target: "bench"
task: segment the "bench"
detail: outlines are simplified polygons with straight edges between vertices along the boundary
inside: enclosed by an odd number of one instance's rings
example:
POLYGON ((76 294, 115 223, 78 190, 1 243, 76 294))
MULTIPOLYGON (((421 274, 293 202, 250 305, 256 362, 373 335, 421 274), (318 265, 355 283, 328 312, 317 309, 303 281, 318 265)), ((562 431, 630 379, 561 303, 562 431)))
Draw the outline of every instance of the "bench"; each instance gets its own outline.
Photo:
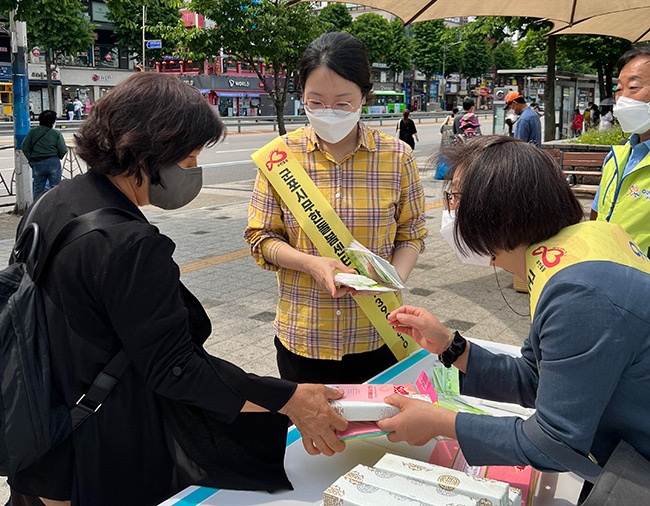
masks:
POLYGON ((563 171, 571 185, 573 192, 577 194, 584 194, 595 195, 602 175, 601 168, 607 153, 590 151, 586 152, 561 152, 559 158, 559 163, 563 171), (583 170, 590 167, 599 170, 583 170), (590 178, 587 183, 584 178, 590 178))

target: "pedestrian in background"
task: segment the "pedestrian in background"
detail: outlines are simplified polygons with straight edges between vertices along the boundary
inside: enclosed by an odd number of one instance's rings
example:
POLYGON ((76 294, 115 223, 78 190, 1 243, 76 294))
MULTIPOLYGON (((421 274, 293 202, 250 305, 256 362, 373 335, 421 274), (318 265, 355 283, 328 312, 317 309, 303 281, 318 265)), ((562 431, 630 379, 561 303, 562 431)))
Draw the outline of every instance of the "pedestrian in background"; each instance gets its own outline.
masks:
MULTIPOLYGON (((284 136, 284 140, 352 235, 367 248, 392 263, 402 281, 406 282, 423 248, 426 234, 424 196, 413 152, 402 142, 364 124, 360 119, 362 105, 370 101, 372 86, 370 67, 365 46, 351 35, 337 32, 330 32, 313 41, 302 55, 300 75, 306 114, 311 124, 284 136)), ((274 325, 278 367, 282 377, 300 382, 361 383, 394 364, 397 360, 371 322, 345 287, 337 287, 333 279, 336 272, 354 272, 338 259, 320 256, 314 244, 261 171, 257 175, 249 209, 248 227, 244 233, 253 257, 261 268, 277 272, 279 298, 274 325)))
POLYGON ((577 106, 574 112, 574 117, 572 121, 572 126, 571 126, 573 137, 577 137, 581 135, 583 129, 584 117, 581 113, 579 108, 577 106))
POLYGON ((601 105, 600 110, 600 116, 599 131, 607 131, 613 128, 614 122, 614 118, 612 112, 612 107, 609 105, 601 105))
POLYGON ((455 138, 454 125, 454 121, 459 111, 457 107, 454 107, 449 115, 446 116, 444 121, 441 126, 440 130, 441 136, 441 148, 452 144, 455 138))
POLYGON ((591 117, 593 102, 588 102, 584 114, 584 130, 587 131, 591 128, 591 117))
POLYGON ((83 104, 80 100, 78 96, 75 98, 73 102, 74 109, 74 117, 77 121, 82 119, 83 108, 83 104))
POLYGON ((601 114, 599 108, 596 104, 592 103, 591 107, 590 122, 590 128, 592 128, 599 129, 600 123, 600 116, 601 114))
POLYGON ((67 152, 66 144, 61 133, 53 128, 57 118, 56 111, 46 110, 39 114, 39 125, 30 129, 22 144, 22 149, 32 169, 33 181, 33 197, 35 201, 45 189, 47 183, 50 188, 60 184, 62 172, 61 160, 67 152))
POLYGON ((445 127, 451 126, 453 129, 454 120, 459 111, 458 107, 453 107, 451 113, 446 116, 441 126, 440 132, 443 133, 445 127))
POLYGON ((396 129, 399 133, 399 139, 403 141, 407 144, 413 149, 415 148, 415 141, 419 141, 417 133, 417 129, 415 125, 414 121, 409 118, 410 112, 408 108, 403 111, 403 118, 399 122, 396 129))
POLYGON ((74 119, 74 106, 73 102, 71 98, 66 99, 65 110, 67 117, 67 119, 71 121, 74 119))
MULTIPOLYGON (((458 136, 463 133, 461 126, 461 122, 465 114, 469 112, 473 112, 475 107, 475 103, 473 99, 468 97, 463 100, 462 107, 464 112, 455 116, 454 121, 454 134, 458 136)), ((480 133, 480 125, 479 127, 478 133, 480 133)))
POLYGON ((541 123, 539 115, 529 107, 528 107, 524 98, 519 92, 513 91, 507 94, 505 99, 506 103, 505 107, 506 111, 511 110, 518 116, 514 129, 514 137, 533 144, 537 147, 541 147, 541 123))
POLYGON ((475 113, 475 103, 473 99, 465 99, 463 105, 465 113, 463 115, 459 123, 459 129, 464 138, 468 138, 478 134, 480 134, 480 123, 475 113), (466 101, 470 108, 466 108, 466 101))

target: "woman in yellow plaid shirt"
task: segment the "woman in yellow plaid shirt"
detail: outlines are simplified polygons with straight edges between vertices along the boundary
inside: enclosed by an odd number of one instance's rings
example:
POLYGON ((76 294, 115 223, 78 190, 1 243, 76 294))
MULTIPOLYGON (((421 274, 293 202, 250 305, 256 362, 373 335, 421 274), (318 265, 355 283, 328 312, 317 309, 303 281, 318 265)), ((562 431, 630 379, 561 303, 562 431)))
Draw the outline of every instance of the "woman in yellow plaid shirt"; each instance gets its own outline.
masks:
MULTIPOLYGON (((288 134, 283 138, 305 170, 357 241, 393 264, 405 283, 424 247, 425 229, 424 196, 413 152, 406 144, 360 122, 361 108, 371 96, 370 68, 364 44, 348 34, 330 32, 313 41, 302 56, 300 75, 304 106, 310 125, 288 134)), ((335 272, 354 272, 337 259, 322 257, 288 208, 263 175, 258 174, 249 209, 248 225, 245 236, 255 260, 264 269, 277 271, 279 298, 274 326, 278 365, 281 377, 299 382, 332 383, 361 383, 395 363, 396 359, 352 297, 349 289, 334 284, 335 272)))

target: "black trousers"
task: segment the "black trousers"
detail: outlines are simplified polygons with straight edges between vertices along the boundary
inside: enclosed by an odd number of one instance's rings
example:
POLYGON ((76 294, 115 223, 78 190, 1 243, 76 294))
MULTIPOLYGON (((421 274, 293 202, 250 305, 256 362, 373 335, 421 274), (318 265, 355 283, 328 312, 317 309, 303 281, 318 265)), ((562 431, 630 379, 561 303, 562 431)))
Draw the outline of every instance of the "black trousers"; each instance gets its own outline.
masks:
POLYGON ((363 383, 396 363, 397 359, 385 344, 376 350, 362 353, 345 355, 341 360, 327 360, 306 358, 293 353, 284 347, 276 336, 274 341, 277 352, 277 363, 281 378, 300 383, 349 384, 363 383))

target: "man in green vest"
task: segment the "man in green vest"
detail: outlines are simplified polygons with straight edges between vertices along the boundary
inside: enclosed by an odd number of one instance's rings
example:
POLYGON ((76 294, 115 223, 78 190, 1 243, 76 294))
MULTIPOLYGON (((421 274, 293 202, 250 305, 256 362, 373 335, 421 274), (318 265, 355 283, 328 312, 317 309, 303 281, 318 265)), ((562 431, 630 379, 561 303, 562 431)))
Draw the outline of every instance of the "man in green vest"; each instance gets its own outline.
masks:
POLYGON ((624 132, 632 134, 623 145, 613 146, 603 165, 601 183, 592 205, 591 218, 616 223, 623 226, 644 253, 650 254, 650 47, 646 46, 632 49, 624 54, 618 61, 619 79, 616 90, 616 102, 614 112, 624 132))

